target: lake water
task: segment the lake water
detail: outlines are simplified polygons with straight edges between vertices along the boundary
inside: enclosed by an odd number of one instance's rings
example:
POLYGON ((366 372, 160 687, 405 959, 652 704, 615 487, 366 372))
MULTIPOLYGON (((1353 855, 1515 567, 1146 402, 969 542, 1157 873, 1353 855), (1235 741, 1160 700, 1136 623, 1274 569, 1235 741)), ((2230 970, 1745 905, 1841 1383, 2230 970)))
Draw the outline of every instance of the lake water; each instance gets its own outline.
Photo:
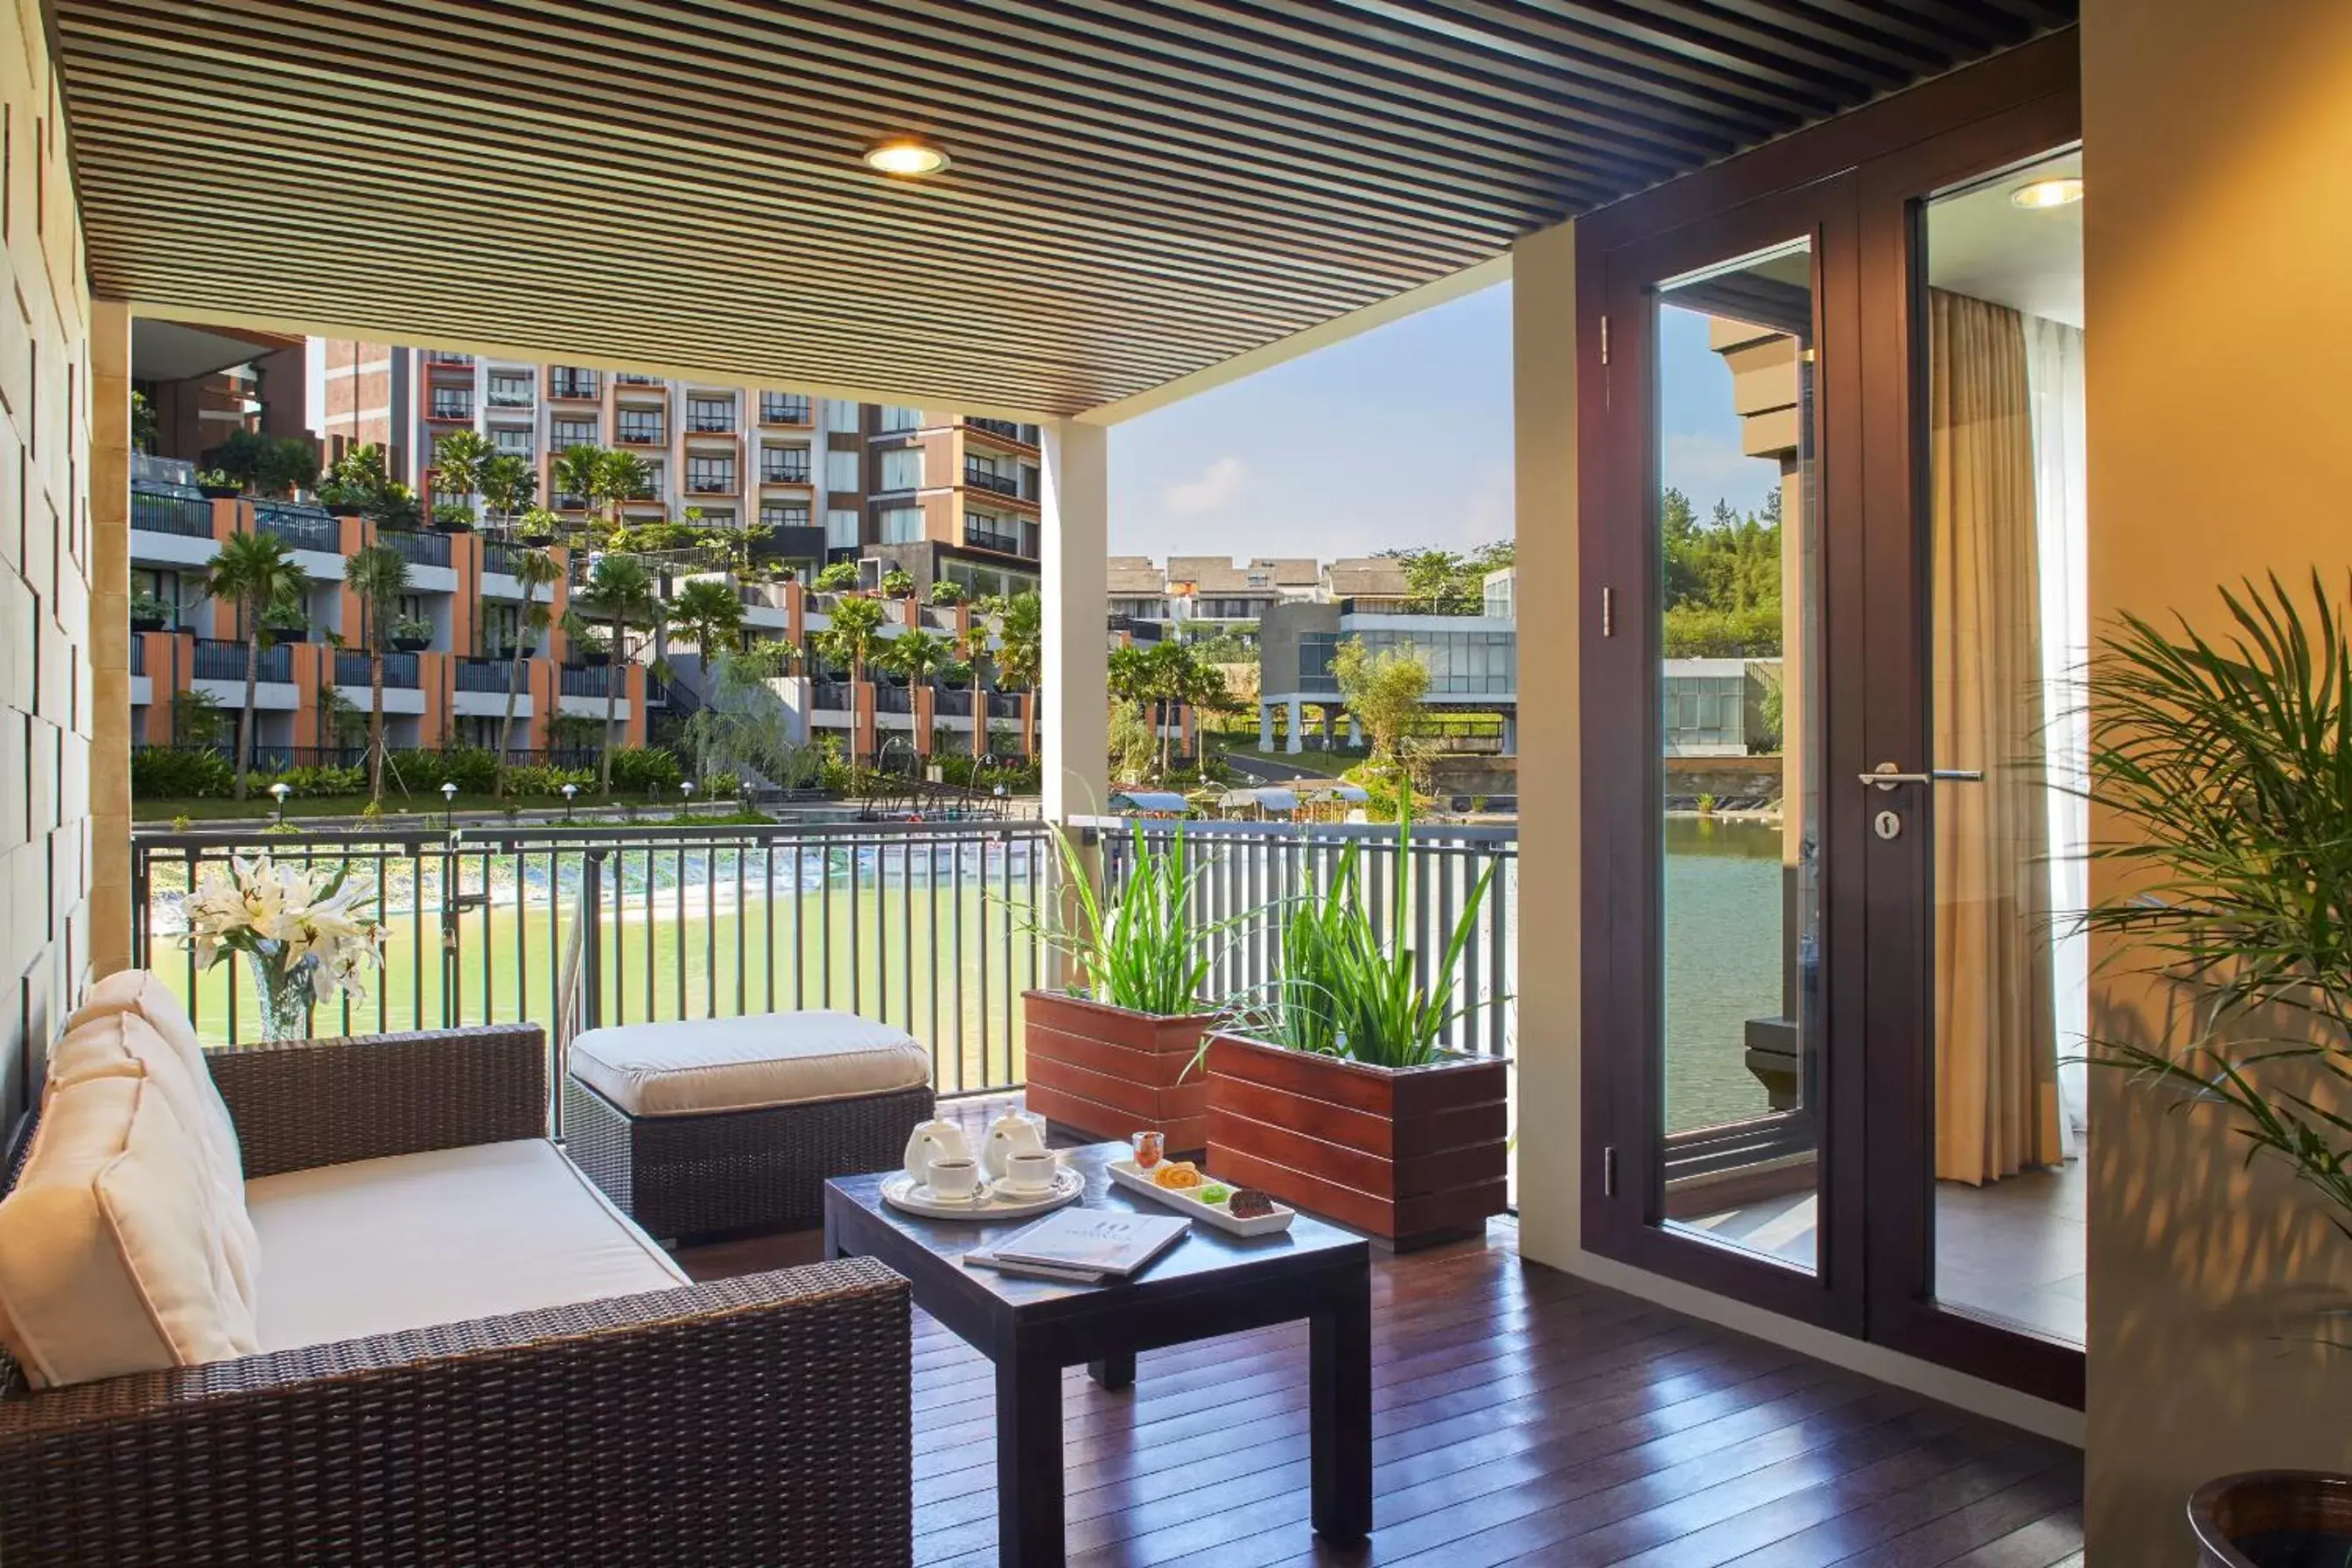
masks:
POLYGON ((1665 819, 1664 951, 1667 1130, 1671 1131, 1746 1119, 1769 1111, 1765 1090, 1744 1064, 1746 1020, 1783 1016, 1782 831, 1779 825, 1677 815, 1665 819))

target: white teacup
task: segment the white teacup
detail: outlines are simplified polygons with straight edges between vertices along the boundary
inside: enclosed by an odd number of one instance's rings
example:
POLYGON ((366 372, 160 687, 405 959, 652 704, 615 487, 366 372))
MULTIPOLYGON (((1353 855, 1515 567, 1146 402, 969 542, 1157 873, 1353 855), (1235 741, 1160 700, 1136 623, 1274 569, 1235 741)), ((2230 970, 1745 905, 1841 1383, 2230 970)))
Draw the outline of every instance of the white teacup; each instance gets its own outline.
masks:
POLYGON ((981 1176, 978 1162, 969 1158, 940 1158, 930 1161, 928 1169, 928 1184, 934 1196, 950 1200, 970 1198, 978 1191, 981 1176))
POLYGON ((1027 1193, 1035 1193, 1050 1189, 1055 1184, 1059 1163, 1053 1152, 1042 1151, 1023 1151, 1007 1154, 1005 1162, 1004 1185, 1011 1190, 1027 1193))

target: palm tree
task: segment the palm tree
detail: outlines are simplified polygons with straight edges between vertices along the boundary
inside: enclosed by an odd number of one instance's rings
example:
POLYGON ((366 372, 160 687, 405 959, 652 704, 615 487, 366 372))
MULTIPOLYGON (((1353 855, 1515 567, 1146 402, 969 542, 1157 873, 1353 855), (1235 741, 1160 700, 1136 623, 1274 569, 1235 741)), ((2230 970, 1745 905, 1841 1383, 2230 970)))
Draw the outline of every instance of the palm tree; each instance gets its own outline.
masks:
POLYGON ((605 508, 608 529, 616 532, 623 524, 623 504, 627 500, 651 489, 651 468, 642 458, 632 452, 589 444, 572 445, 555 456, 552 471, 554 487, 561 493, 581 497, 592 509, 605 508))
MULTIPOLYGON (((998 620, 1000 646, 996 658, 1000 677, 1018 687, 1034 688, 1042 674, 1042 601, 1038 593, 1030 590, 1010 598, 998 620)), ((1024 731, 1024 751, 1034 752, 1034 726, 1035 703, 1027 704, 1024 731)))
POLYGON ((600 771, 600 790, 609 795, 620 679, 618 671, 625 660, 626 629, 631 623, 653 625, 660 618, 662 607, 654 578, 638 561, 625 555, 607 555, 598 561, 579 597, 594 613, 606 618, 610 627, 611 655, 605 676, 607 690, 600 771))
POLYGON ((479 432, 461 429, 440 437, 434 447, 433 466, 439 489, 472 496, 481 489, 484 468, 499 455, 493 445, 479 432))
POLYGON ((247 795, 260 654, 268 638, 262 618, 274 608, 299 606, 305 579, 289 547, 277 535, 258 531, 236 534, 223 542, 209 563, 205 586, 210 597, 235 603, 247 647, 243 704, 239 720, 235 797, 242 802, 247 795))
POLYGON ((707 576, 686 584, 669 604, 667 618, 674 636, 695 644, 707 668, 712 665, 719 655, 731 646, 740 632, 743 616, 741 598, 728 583, 707 576))
POLYGON ((516 564, 515 575, 522 589, 524 604, 520 632, 508 650, 510 667, 496 777, 496 793, 502 796, 516 717, 516 710, 529 649, 538 640, 523 633, 545 634, 552 621, 551 600, 541 600, 540 590, 551 587, 562 576, 562 567, 543 551, 530 550, 516 564))
POLYGON ((372 800, 382 801, 385 752, 383 733, 383 647, 388 629, 399 617, 401 603, 410 585, 408 564, 404 557, 391 546, 379 542, 363 547, 344 561, 343 580, 360 603, 362 618, 362 644, 370 658, 371 689, 369 740, 372 800))
POLYGON ((514 453, 499 452, 480 464, 476 481, 493 517, 503 523, 511 520, 514 514, 530 506, 537 494, 538 474, 531 462, 514 453))
POLYGON ((886 612, 880 601, 862 596, 846 596, 836 602, 831 613, 829 629, 814 637, 820 652, 835 663, 847 665, 851 672, 853 703, 848 762, 854 778, 858 759, 855 690, 864 680, 866 663, 879 651, 886 612))
POLYGON ((986 702, 983 689, 984 667, 991 655, 992 629, 988 618, 977 613, 968 617, 966 626, 955 638, 954 653, 969 666, 971 700, 972 752, 975 759, 986 754, 986 702))

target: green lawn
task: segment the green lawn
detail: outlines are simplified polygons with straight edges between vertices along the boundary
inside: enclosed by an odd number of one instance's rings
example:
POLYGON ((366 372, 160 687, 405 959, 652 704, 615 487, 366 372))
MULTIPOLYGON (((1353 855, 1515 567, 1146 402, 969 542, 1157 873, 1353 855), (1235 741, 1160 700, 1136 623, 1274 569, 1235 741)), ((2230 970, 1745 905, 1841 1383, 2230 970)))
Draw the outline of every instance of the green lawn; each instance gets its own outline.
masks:
MULTIPOLYGON (((970 859, 961 890, 951 884, 949 851, 940 850, 935 896, 918 851, 911 896, 893 858, 887 885, 878 888, 869 861, 853 895, 845 858, 836 855, 831 886, 793 892, 788 858, 776 856, 777 892, 765 895, 759 855, 741 857, 742 907, 732 909, 739 860, 722 851, 713 880, 691 871, 682 902, 666 855, 658 856, 649 910, 642 868, 634 858, 619 910, 608 894, 602 927, 604 1020, 611 1023, 830 1006, 900 1025, 932 1047, 941 1093, 1020 1080, 1020 990, 1035 983, 1031 944, 1013 910, 979 892, 970 859)), ((551 1025, 553 994, 578 906, 570 893, 552 904, 542 892, 518 908, 510 857, 491 859, 494 901, 464 909, 448 947, 441 923, 441 874, 429 859, 418 900, 402 885, 386 889, 391 931, 385 979, 362 1004, 321 1010, 312 1026, 322 1035, 521 1019, 551 1025)), ((190 1006, 208 1044, 228 1040, 229 963, 190 979, 186 961, 168 938, 158 936, 153 965, 190 1006)), ((249 974, 235 973, 239 1039, 258 1032, 249 974)), ((460 898, 479 893, 481 858, 472 859, 460 881, 460 898)), ((158 893, 173 891, 169 868, 158 868, 158 893)), ((1012 886, 1016 900, 1026 891, 1017 871, 1012 886)))
POLYGON ((1281 750, 1283 742, 1278 735, 1275 752, 1264 753, 1257 749, 1255 733, 1210 736, 1210 749, 1222 753, 1261 757, 1325 776, 1338 777, 1367 758, 1368 750, 1343 748, 1328 751, 1304 751, 1295 753, 1281 750))

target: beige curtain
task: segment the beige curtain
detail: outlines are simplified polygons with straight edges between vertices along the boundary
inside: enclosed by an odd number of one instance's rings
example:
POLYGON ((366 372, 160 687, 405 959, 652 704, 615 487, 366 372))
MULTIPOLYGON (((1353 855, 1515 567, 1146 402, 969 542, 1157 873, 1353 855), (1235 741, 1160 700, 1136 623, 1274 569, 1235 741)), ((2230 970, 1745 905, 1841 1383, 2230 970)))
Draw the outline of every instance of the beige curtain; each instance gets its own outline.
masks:
POLYGON ((2050 930, 2033 447, 2023 321, 2015 310, 1938 289, 1930 293, 1929 434, 1932 534, 1933 763, 1938 768, 1983 770, 1984 782, 1939 784, 1935 805, 1935 952, 1937 1174, 1978 1184, 2062 1159, 2050 930))

